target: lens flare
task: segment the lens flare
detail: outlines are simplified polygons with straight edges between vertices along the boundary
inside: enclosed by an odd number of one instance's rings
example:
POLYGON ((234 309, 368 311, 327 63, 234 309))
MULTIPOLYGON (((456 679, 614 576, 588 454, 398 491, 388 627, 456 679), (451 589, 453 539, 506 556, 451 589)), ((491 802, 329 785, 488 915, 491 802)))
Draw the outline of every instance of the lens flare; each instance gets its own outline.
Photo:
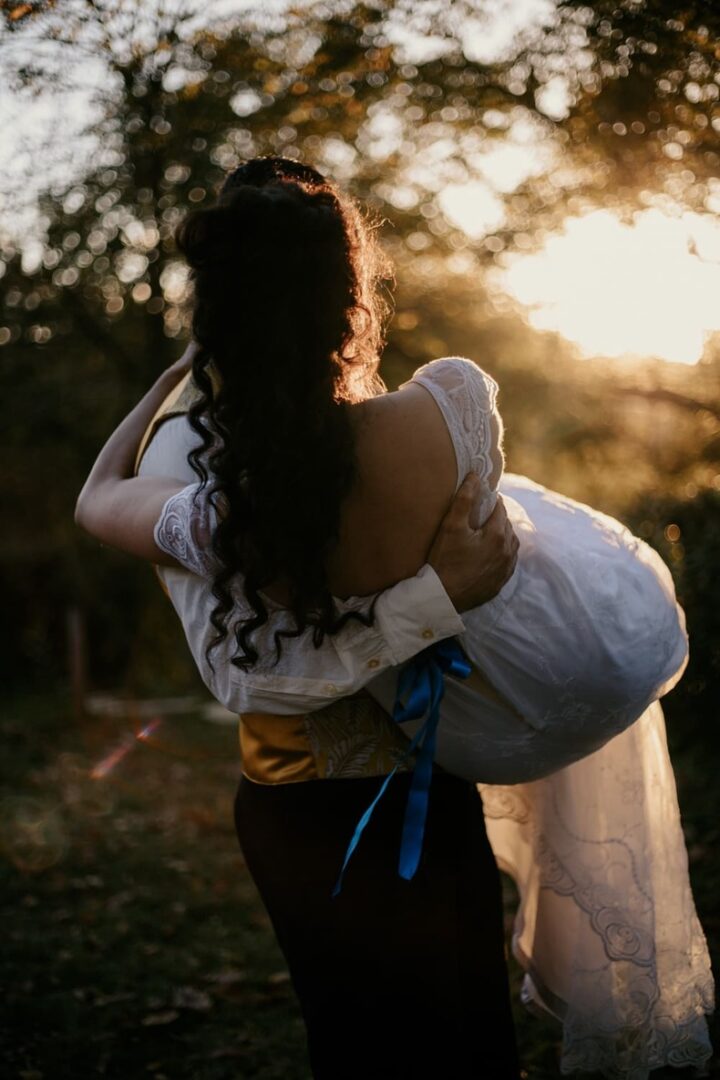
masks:
POLYGON ((159 728, 163 718, 155 717, 142 728, 134 734, 128 733, 119 745, 98 762, 92 769, 90 774, 93 779, 101 779, 109 775, 139 742, 147 741, 152 734, 159 728))

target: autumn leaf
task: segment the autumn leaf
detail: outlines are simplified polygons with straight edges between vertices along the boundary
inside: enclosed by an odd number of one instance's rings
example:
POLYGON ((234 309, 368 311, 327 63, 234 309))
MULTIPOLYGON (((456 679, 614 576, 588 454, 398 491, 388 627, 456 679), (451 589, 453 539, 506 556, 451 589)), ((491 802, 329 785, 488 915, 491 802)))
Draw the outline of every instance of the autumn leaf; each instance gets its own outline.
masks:
POLYGON ((172 1003, 175 1008, 181 1008, 199 1011, 206 1011, 212 1008, 213 1003, 211 998, 207 992, 195 988, 191 986, 180 986, 173 989, 172 1003))
POLYGON ((142 1019, 143 1026, 157 1026, 171 1023, 178 1018, 179 1012, 173 1009, 149 1014, 142 1019))

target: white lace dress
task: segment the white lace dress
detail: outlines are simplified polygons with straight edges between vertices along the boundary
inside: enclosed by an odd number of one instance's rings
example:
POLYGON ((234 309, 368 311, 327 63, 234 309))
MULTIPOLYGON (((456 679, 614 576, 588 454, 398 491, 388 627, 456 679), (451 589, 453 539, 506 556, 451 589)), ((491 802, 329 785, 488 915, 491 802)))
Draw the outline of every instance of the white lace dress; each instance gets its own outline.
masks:
MULTIPOLYGON (((474 364, 461 358, 442 358, 420 368, 410 380, 430 392, 447 425, 457 457, 457 486, 468 471, 475 470, 484 481, 486 492, 476 512, 478 525, 488 518, 500 489, 520 544, 516 571, 495 599, 465 615, 462 644, 470 659, 500 695, 498 701, 488 697, 478 711, 478 685, 448 677, 435 757, 447 770, 476 782, 501 784, 533 781, 589 755, 624 730, 678 681, 687 663, 688 647, 684 613, 678 605, 670 572, 658 554, 616 520, 520 476, 502 473, 502 421, 497 409, 497 383, 474 364)), ((387 672, 369 685, 369 691, 390 707, 395 693, 395 672, 387 672)))
MULTIPOLYGON (((462 681, 447 679, 438 734, 438 760, 453 771, 479 781, 489 836, 498 864, 515 879, 521 900, 513 931, 513 951, 524 969, 523 1000, 563 1021, 561 1072, 594 1071, 625 1080, 646 1080, 650 1070, 665 1065, 702 1067, 712 1053, 704 1015, 714 1008, 714 987, 705 937, 698 921, 689 882, 687 857, 660 699, 679 679, 688 661, 685 622, 668 569, 656 553, 615 520, 519 476, 505 475, 498 484, 520 542, 518 569, 492 604, 498 617, 475 628, 472 611, 465 616, 464 649, 517 714, 462 681)), ((448 425, 458 459, 458 484, 470 467, 494 484, 502 425, 496 414, 497 384, 474 364, 456 357, 427 364, 412 376, 432 394, 448 425)), ((388 672, 368 687, 387 706, 390 701, 388 672)), ((494 504, 492 489, 478 515, 482 521, 494 504)))
MULTIPOLYGON (((521 477, 502 473, 502 422, 496 407, 497 384, 474 364, 461 358, 444 358, 420 368, 411 379, 431 393, 448 426, 457 457, 458 484, 472 467, 487 484, 477 523, 488 517, 500 490, 520 541, 518 568, 498 596, 476 612, 464 613, 463 648, 497 695, 474 683, 447 678, 435 759, 448 770, 479 784, 491 843, 500 866, 514 877, 521 898, 513 935, 513 950, 525 970, 523 1000, 560 1018, 563 1026, 562 1072, 599 1071, 611 1079, 646 1080, 649 1070, 664 1065, 703 1065, 712 1053, 704 1015, 713 1008, 713 984, 707 948, 690 890, 686 852, 659 698, 679 680, 687 662, 687 635, 669 571, 658 555, 617 521, 521 477)), ((208 573, 208 551, 194 550, 195 520, 199 514, 207 531, 209 508, 192 485, 168 502, 155 531, 158 544, 197 572, 208 573)), ((366 686, 391 711, 399 668, 389 668, 366 686)))

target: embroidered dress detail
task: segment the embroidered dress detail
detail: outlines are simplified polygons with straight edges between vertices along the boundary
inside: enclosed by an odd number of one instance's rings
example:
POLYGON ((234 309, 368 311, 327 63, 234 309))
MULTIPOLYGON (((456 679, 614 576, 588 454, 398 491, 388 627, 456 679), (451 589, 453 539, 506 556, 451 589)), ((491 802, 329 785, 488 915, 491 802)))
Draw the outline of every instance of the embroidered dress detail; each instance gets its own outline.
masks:
POLYGON ((419 368, 410 380, 400 387, 415 384, 421 385, 431 394, 443 416, 453 443, 457 465, 456 491, 469 471, 475 471, 489 489, 476 511, 479 524, 487 518, 494 507, 497 495, 496 488, 504 464, 502 452, 502 422, 496 407, 498 385, 494 379, 470 361, 458 356, 435 360, 419 368))
POLYGON ((499 384, 472 362, 459 357, 449 357, 433 361, 419 368, 408 382, 401 384, 401 388, 413 384, 419 384, 431 393, 444 417, 454 445, 458 467, 458 479, 460 483, 467 472, 474 468, 483 480, 489 477, 494 468, 493 451, 492 418, 495 411, 499 384))
POLYGON ((697 917, 688 876, 688 863, 661 705, 656 701, 635 724, 594 754, 546 778, 510 787, 480 784, 489 837, 499 865, 515 879, 521 899, 512 937, 513 952, 526 973, 521 997, 530 1010, 550 1013, 562 1022, 562 1073, 591 1072, 625 1080, 647 1080, 650 1071, 664 1066, 703 1066, 712 1053, 704 1014, 714 1010, 714 986, 706 939, 697 917))

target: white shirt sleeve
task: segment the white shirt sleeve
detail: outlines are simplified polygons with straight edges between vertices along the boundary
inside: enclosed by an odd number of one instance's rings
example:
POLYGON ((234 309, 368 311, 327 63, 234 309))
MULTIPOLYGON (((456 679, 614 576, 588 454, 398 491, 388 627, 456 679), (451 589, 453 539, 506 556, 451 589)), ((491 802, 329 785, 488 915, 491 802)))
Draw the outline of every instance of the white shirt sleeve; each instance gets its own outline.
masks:
MULTIPOLYGON (((464 626, 433 569, 426 565, 412 578, 403 581, 378 596, 373 626, 350 620, 336 635, 326 635, 321 646, 314 649, 311 629, 299 637, 284 638, 280 661, 273 667, 260 661, 246 673, 231 664, 224 664, 211 688, 232 711, 286 714, 313 711, 358 691, 379 674, 403 662, 434 642, 464 631, 464 626)), ((279 620, 277 614, 254 640, 262 655, 274 652, 273 636, 279 620)))
MULTIPOLYGON (((211 497, 197 484, 190 484, 167 500, 154 530, 158 546, 192 573, 162 567, 160 573, 184 627, 189 646, 205 683, 216 698, 232 711, 290 714, 306 712, 329 704, 332 700, 352 694, 389 667, 400 664, 434 642, 464 632, 464 625, 433 568, 428 563, 415 575, 378 594, 371 627, 352 619, 336 634, 326 636, 318 649, 312 643, 313 628, 293 637, 283 637, 280 659, 275 663, 275 634, 295 626, 288 610, 269 601, 267 623, 254 632, 253 641, 260 658, 247 672, 229 662, 238 648, 232 631, 211 654, 214 671, 204 653, 215 632, 208 618, 215 604, 211 589, 217 562, 209 545, 216 516, 211 497)), ((242 593, 242 576, 237 574, 232 587, 235 617, 254 614, 242 593)), ((338 603, 341 612, 352 610, 367 612, 373 597, 354 597, 338 603)))
POLYGON ((212 532, 217 520, 216 510, 207 488, 197 482, 188 485, 170 497, 164 505, 154 529, 154 539, 160 549, 174 558, 188 570, 204 578, 212 579, 218 567, 218 561, 211 548, 212 532))

